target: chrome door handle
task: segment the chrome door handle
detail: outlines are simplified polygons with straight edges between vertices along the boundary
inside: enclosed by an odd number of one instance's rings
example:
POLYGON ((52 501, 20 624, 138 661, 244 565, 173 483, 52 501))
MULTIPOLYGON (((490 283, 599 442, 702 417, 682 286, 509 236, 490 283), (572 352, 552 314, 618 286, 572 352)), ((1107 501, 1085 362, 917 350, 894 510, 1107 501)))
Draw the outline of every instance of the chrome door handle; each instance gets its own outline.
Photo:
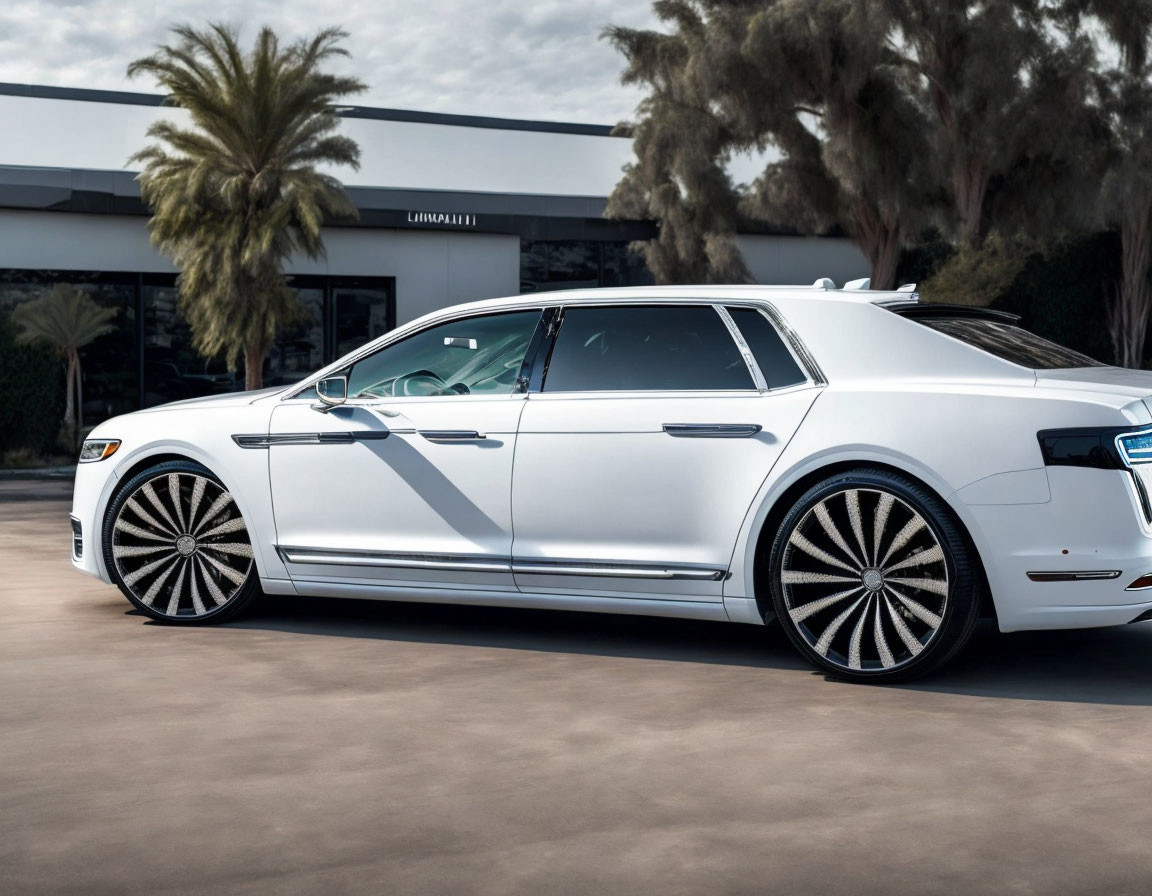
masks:
POLYGON ((762 426, 758 424, 734 423, 701 424, 696 423, 665 423, 663 427, 664 432, 674 437, 689 438, 734 438, 751 437, 762 431, 762 426))
POLYGON ((456 442, 482 440, 487 438, 485 434, 469 430, 417 430, 418 434, 430 441, 437 442, 456 442))

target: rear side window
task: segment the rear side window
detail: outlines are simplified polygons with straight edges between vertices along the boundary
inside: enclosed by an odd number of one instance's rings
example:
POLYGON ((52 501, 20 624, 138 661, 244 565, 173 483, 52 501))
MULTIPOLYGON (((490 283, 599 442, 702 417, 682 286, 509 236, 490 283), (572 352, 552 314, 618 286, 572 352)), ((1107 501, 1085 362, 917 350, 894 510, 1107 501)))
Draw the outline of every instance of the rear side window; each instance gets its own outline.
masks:
POLYGON ((1087 356, 1049 341, 1017 326, 997 320, 938 317, 916 317, 918 322, 1009 362, 1033 369, 1051 369, 1107 366, 1087 356))
POLYGON ((776 329, 763 313, 755 309, 732 307, 727 309, 740 331, 764 377, 769 389, 777 389, 804 383, 807 379, 776 329))
POLYGON ((544 392, 652 390, 678 391, 754 389, 754 383, 742 355, 723 321, 713 308, 696 306, 640 306, 632 307, 566 307, 543 385, 544 392))

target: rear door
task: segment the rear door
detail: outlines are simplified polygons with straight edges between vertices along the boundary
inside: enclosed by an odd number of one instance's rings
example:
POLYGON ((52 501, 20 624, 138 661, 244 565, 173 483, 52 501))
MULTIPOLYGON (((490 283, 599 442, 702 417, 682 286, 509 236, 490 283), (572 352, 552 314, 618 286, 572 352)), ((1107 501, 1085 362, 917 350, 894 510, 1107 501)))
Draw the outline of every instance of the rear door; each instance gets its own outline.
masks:
POLYGON ((764 311, 751 306, 727 308, 703 304, 573 306, 564 308, 554 325, 546 369, 536 371, 520 422, 513 476, 513 571, 518 588, 527 591, 568 594, 607 593, 629 598, 644 597, 719 602, 739 528, 753 498, 817 394, 817 383, 805 372, 764 311), (762 365, 769 367, 774 382, 766 380, 762 365))

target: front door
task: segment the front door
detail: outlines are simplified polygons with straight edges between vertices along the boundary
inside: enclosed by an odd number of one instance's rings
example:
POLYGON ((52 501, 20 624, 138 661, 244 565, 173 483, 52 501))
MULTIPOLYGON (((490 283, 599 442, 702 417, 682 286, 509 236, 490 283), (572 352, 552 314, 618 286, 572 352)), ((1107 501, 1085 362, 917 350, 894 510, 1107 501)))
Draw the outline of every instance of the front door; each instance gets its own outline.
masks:
POLYGON ((818 392, 766 317, 758 309, 676 305, 619 306, 565 307, 541 389, 530 394, 521 418, 513 483, 513 570, 521 590, 576 595, 588 592, 719 603, 739 529, 752 501, 818 392))
POLYGON ((324 412, 317 409, 313 390, 282 402, 272 413, 268 442, 270 476, 279 551, 292 577, 305 592, 308 582, 415 586, 451 585, 481 589, 514 590, 510 566, 512 527, 509 499, 517 426, 525 401, 517 386, 522 362, 540 320, 539 310, 467 317, 431 326, 348 366, 348 404, 324 412))

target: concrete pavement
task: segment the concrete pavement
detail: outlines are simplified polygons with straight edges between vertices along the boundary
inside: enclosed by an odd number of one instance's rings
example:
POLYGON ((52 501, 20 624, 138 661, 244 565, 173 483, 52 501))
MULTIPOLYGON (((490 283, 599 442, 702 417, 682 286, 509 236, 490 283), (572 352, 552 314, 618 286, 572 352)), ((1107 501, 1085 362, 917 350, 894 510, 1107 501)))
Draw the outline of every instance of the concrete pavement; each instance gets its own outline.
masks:
POLYGON ((620 893, 1148 893, 1152 886, 1152 627, 1139 626, 1090 632, 1001 635, 984 627, 967 655, 944 673, 915 686, 878 688, 831 683, 798 662, 778 630, 636 618, 325 600, 279 599, 250 620, 218 628, 176 630, 137 616, 115 589, 70 572, 66 502, 0 500, 0 894, 247 893, 531 894, 620 893))

